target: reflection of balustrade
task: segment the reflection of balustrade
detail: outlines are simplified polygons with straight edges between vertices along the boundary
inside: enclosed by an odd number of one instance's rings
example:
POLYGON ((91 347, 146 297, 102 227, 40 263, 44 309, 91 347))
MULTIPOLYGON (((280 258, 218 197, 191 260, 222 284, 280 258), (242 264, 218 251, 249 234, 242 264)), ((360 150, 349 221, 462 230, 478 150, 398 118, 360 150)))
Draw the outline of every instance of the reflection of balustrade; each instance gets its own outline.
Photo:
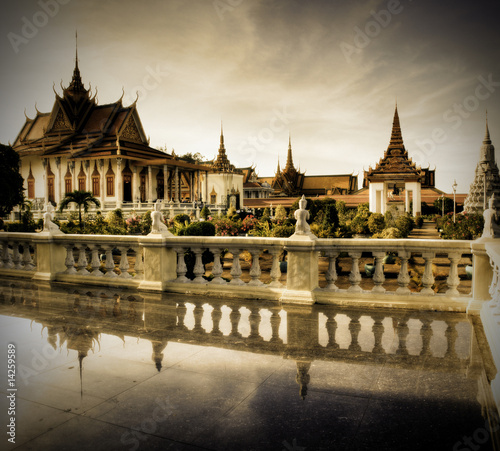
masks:
POLYGON ((428 367, 438 370, 442 367, 454 371, 464 371, 470 364, 469 348, 462 345, 472 339, 472 328, 465 316, 451 313, 424 313, 394 310, 390 311, 360 311, 330 306, 319 306, 312 308, 282 308, 277 305, 260 305, 254 302, 219 301, 206 302, 198 297, 148 295, 147 303, 140 294, 119 289, 74 288, 61 297, 61 288, 57 291, 37 289, 25 281, 24 285, 14 286, 0 284, 0 313, 26 317, 40 322, 52 330, 57 330, 68 324, 80 327, 88 327, 101 333, 136 336, 159 343, 154 364, 161 365, 158 357, 168 340, 278 355, 302 361, 323 360, 335 360, 356 363, 382 364, 381 355, 392 355, 386 364, 417 369, 425 362, 428 367), (411 332, 411 337, 421 337, 421 341, 407 340, 411 332), (322 314, 327 318, 324 323, 317 320, 322 314), (457 352, 459 341, 463 347, 457 352), (250 314, 242 314, 247 308, 250 314), (322 343, 321 336, 328 338, 322 343), (458 326, 464 322, 468 327, 458 326), (433 328, 434 323, 441 325, 433 328), (270 320, 263 321, 264 316, 270 320))

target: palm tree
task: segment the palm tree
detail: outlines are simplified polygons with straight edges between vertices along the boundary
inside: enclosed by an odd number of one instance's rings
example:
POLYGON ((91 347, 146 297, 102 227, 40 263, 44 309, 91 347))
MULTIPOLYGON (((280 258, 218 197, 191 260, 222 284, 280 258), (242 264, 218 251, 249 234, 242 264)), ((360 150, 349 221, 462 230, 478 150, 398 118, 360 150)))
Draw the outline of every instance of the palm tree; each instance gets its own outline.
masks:
POLYGON ((93 204, 98 208, 100 207, 100 203, 98 199, 94 197, 92 193, 87 191, 81 190, 76 190, 66 194, 62 200, 60 204, 59 211, 61 212, 71 203, 77 204, 79 212, 79 222, 80 230, 84 229, 83 228, 82 217, 82 206, 85 213, 87 213, 90 205, 93 204))

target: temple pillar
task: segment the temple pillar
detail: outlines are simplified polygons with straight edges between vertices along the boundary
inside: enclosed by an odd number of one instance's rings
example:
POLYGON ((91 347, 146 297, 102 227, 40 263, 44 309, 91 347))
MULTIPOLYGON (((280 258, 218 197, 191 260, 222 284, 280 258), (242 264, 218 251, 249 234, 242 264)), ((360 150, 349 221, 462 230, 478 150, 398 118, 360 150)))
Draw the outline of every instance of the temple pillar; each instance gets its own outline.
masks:
POLYGON ((91 192, 92 192, 92 182, 90 166, 90 160, 85 160, 84 165, 86 176, 86 191, 91 192))
POLYGON ((149 165, 148 168, 147 190, 148 193, 147 200, 148 203, 152 203, 153 201, 153 183, 152 170, 152 166, 149 165))
POLYGON ((117 171, 115 179, 115 186, 116 204, 116 208, 121 208, 122 206, 123 193, 122 188, 122 158, 118 158, 116 159, 117 167, 117 171))
POLYGON ((164 200, 165 202, 170 200, 170 197, 168 191, 168 165, 164 164, 166 165, 163 165, 164 179, 164 200))
POLYGON ((55 201, 57 205, 61 202, 62 198, 61 181, 61 157, 56 157, 55 160, 57 171, 56 170, 56 175, 57 179, 55 183, 55 201))
POLYGON ((104 204, 106 196, 106 177, 104 173, 104 167, 105 169, 104 163, 104 159, 98 159, 98 164, 100 172, 100 191, 101 205, 103 209, 104 205, 104 204))
POLYGON ((174 198, 176 203, 178 203, 180 200, 180 182, 178 166, 177 165, 175 169, 174 186, 174 198))
POLYGON ((138 181, 137 166, 133 166, 132 171, 132 189, 131 187, 132 195, 132 201, 135 202, 137 201, 139 197, 138 190, 138 185, 139 187, 138 181))

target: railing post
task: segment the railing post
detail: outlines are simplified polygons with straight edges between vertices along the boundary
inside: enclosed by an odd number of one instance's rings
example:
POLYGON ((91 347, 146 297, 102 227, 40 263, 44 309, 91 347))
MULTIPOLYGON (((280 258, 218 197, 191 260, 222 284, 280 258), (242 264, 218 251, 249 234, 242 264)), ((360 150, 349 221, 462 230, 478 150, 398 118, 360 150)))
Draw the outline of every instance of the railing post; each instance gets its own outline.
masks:
POLYGON ((177 272, 176 253, 174 249, 166 246, 171 238, 157 234, 155 235, 143 237, 140 241, 140 245, 144 250, 143 259, 144 257, 144 277, 139 286, 139 289, 154 291, 163 291, 166 287, 167 282, 172 281, 177 278, 177 272))
POLYGON ((221 262, 221 249, 219 248, 213 247, 208 250, 214 255, 214 262, 213 266, 212 271, 213 278, 211 282, 213 284, 224 284, 226 283, 224 279, 222 279, 223 268, 221 262))
POLYGON ((374 286, 371 292, 378 293, 383 293, 387 290, 382 286, 385 280, 383 265, 383 259, 385 255, 385 252, 373 252, 372 254, 374 258, 375 262, 375 271, 373 276, 374 286))
POLYGON ((33 243, 36 248, 37 261, 36 268, 36 272, 33 277, 34 280, 47 281, 55 280, 57 273, 63 272, 66 268, 64 263, 66 258, 64 246, 58 243, 54 242, 54 236, 49 232, 42 232, 33 235, 33 243))
POLYGON ((362 252, 349 252, 349 255, 352 259, 351 274, 350 272, 349 279, 351 285, 348 289, 349 292, 354 292, 358 293, 363 291, 360 285, 362 278, 359 269, 359 260, 361 257, 362 252))
POLYGON ((472 297, 473 298, 469 305, 468 310, 469 313, 479 313, 482 305, 485 301, 489 301, 491 297, 489 293, 489 288, 492 282, 493 272, 489 257, 486 252, 484 243, 496 241, 493 239, 479 239, 471 243, 472 252, 473 256, 472 297))
POLYGON ((410 294, 411 292, 408 286, 410 282, 410 277, 408 271, 408 261, 411 255, 410 251, 399 251, 398 256, 400 259, 400 271, 397 280, 399 287, 396 291, 397 294, 410 294))
POLYGON ((325 255, 329 260, 329 264, 328 269, 325 274, 325 277, 327 284, 324 290, 337 291, 339 290, 335 283, 338 277, 336 269, 336 260, 340 252, 336 251, 326 250, 325 255))
POLYGON ((435 252, 423 252, 422 256, 425 262, 424 273, 422 279, 423 288, 420 293, 427 295, 433 295, 435 294, 432 288, 435 280, 432 270, 432 262, 435 257, 435 252))
POLYGON ((446 294, 450 296, 458 296, 459 292, 457 288, 459 284, 460 280, 458 276, 458 263, 461 257, 461 253, 456 252, 448 253, 448 257, 450 261, 450 270, 449 275, 447 279, 447 283, 449 287, 446 294))

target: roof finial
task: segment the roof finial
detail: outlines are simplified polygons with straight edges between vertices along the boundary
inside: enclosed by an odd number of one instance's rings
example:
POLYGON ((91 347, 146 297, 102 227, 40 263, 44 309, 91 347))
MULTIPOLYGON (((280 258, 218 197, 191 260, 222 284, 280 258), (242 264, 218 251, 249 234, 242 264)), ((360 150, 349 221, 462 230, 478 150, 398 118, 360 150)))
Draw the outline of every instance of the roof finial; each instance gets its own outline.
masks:
POLYGON ((78 45, 77 30, 75 30, 75 48, 76 52, 75 63, 76 67, 78 67, 78 45))
POLYGON ((222 147, 224 144, 223 127, 223 123, 221 119, 221 128, 220 143, 222 147))
POLYGON ((486 111, 486 130, 485 137, 483 142, 488 144, 491 143, 491 139, 490 137, 488 124, 487 109, 486 111))
POLYGON ((292 155, 291 138, 290 133, 289 135, 289 144, 288 148, 287 159, 285 169, 285 171, 293 170, 295 169, 294 167, 292 155))

